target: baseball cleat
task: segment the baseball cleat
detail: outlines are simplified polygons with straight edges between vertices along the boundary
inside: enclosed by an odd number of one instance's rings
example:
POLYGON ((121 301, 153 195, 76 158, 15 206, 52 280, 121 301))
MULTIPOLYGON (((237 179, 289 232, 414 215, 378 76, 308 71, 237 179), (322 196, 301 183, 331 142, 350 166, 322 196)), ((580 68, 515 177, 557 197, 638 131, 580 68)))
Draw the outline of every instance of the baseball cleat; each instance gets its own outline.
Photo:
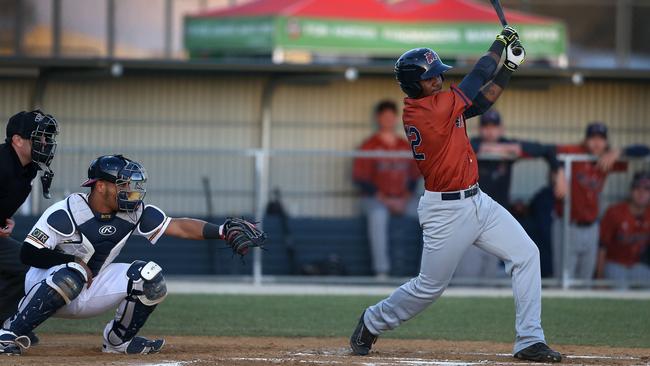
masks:
POLYGON ((17 336, 12 332, 5 330, 0 330, 0 354, 15 355, 21 355, 23 351, 29 348, 31 344, 30 339, 26 336, 17 336))
POLYGON ((102 348, 102 352, 107 353, 134 354, 149 354, 158 353, 163 347, 165 343, 164 339, 150 340, 144 337, 136 336, 131 340, 116 346, 104 343, 102 348))
POLYGON ((544 343, 538 342, 516 353, 514 357, 519 359, 532 361, 539 362, 549 362, 556 363, 561 362, 562 358, 561 354, 551 349, 544 343))
POLYGON ((372 334, 369 330, 364 323, 364 319, 365 309, 360 318, 356 328, 350 339, 350 345, 352 350, 354 354, 359 355, 367 355, 370 351, 373 345, 377 340, 378 336, 372 334))

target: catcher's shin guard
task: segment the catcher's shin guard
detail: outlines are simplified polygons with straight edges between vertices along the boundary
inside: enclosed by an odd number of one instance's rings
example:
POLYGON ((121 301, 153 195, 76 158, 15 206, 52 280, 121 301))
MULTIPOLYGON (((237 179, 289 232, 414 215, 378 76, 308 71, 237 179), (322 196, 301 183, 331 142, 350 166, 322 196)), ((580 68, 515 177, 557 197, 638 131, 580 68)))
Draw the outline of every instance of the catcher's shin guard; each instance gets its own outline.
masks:
POLYGON ((33 286, 19 304, 18 310, 16 314, 5 321, 3 328, 19 336, 26 335, 51 316, 59 309, 65 305, 76 299, 81 292, 86 281, 86 277, 85 270, 78 263, 69 263, 66 265, 62 265, 60 269, 52 273, 49 277, 33 286))
MULTIPOLYGON (((108 352, 133 353, 151 353, 147 352, 128 352, 130 342, 143 337, 135 337, 157 305, 165 299, 167 293, 165 281, 162 275, 162 269, 154 262, 135 261, 126 273, 129 278, 128 287, 128 295, 120 304, 117 310, 115 319, 107 324, 104 331, 104 344, 103 351, 108 352)), ((150 347, 153 352, 162 347, 162 343, 158 348, 155 344, 150 347)))

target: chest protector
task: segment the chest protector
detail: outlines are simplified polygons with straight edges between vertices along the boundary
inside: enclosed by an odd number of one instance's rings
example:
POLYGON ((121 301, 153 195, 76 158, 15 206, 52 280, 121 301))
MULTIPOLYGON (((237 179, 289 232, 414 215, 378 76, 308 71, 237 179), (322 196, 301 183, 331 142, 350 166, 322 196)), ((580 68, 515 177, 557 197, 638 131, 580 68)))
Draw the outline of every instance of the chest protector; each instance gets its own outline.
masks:
POLYGON ((85 197, 79 194, 73 194, 67 198, 67 209, 77 232, 80 236, 81 245, 87 253, 83 256, 92 272, 94 277, 115 259, 134 231, 142 214, 142 206, 137 211, 128 213, 118 212, 117 214, 105 215, 96 214, 91 210, 85 197))

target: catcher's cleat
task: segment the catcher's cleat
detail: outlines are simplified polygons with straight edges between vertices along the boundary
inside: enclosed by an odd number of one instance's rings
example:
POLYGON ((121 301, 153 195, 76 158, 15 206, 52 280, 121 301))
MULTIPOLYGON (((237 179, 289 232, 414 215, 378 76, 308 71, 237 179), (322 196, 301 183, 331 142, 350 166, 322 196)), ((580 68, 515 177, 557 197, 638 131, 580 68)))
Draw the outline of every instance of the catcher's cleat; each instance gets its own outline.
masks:
POLYGON ((102 352, 107 353, 134 354, 149 354, 158 353, 163 347, 165 343, 164 339, 150 340, 144 337, 136 336, 131 340, 116 346, 111 345, 104 342, 102 349, 102 352))
POLYGON ((21 355, 23 351, 29 348, 31 344, 30 339, 26 336, 17 336, 12 332, 5 330, 0 330, 0 354, 15 355, 21 355))
POLYGON ((350 345, 352 350, 354 354, 359 355, 367 355, 370 351, 373 345, 377 340, 378 336, 372 334, 369 330, 364 323, 364 319, 365 309, 360 318, 356 328, 350 339, 350 345))
POLYGON ((532 361, 539 362, 548 362, 557 363, 561 362, 562 358, 561 354, 551 349, 544 343, 538 342, 516 353, 514 357, 519 359, 532 361))

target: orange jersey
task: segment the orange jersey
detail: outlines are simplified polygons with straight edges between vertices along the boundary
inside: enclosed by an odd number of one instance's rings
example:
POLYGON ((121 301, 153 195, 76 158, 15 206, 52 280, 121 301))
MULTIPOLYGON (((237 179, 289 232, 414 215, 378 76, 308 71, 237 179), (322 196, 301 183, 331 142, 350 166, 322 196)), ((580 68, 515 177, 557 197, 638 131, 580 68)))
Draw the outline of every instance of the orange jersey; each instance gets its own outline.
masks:
MULTIPOLYGON (((353 171, 353 179, 358 182, 370 183, 376 188, 378 192, 391 197, 402 197, 408 194, 411 183, 419 179, 419 173, 413 159, 397 158, 358 158, 354 160, 353 171)), ((369 138, 361 145, 360 150, 365 151, 379 150, 388 151, 410 151, 410 144, 404 139, 398 138, 395 144, 391 145, 387 144, 380 138, 377 133, 369 138)))
POLYGON ((405 98, 404 103, 403 121, 406 134, 410 142, 417 165, 425 180, 425 187, 427 191, 441 192, 456 191, 468 188, 478 182, 478 167, 476 157, 468 139, 463 113, 472 103, 459 88, 453 85, 450 90, 440 92, 431 96, 418 99, 405 98))
POLYGON ((650 243, 650 207, 647 208, 644 214, 640 217, 633 216, 627 202, 622 202, 608 208, 600 224, 600 242, 602 247, 606 248, 606 256, 607 260, 623 265, 632 266, 639 262, 641 256, 644 250, 650 243))
MULTIPOLYGON (((603 189, 608 172, 603 172, 596 164, 596 162, 586 161, 581 161, 572 163, 571 192, 571 221, 574 222, 586 223, 595 222, 598 217, 599 211, 599 196, 603 189)), ((577 154, 589 154, 584 145, 558 145, 556 153, 577 154)), ((626 163, 616 163, 613 170, 616 171, 626 171, 626 163)), ((556 204, 556 210, 559 215, 562 215, 563 204, 559 200, 556 204)))

